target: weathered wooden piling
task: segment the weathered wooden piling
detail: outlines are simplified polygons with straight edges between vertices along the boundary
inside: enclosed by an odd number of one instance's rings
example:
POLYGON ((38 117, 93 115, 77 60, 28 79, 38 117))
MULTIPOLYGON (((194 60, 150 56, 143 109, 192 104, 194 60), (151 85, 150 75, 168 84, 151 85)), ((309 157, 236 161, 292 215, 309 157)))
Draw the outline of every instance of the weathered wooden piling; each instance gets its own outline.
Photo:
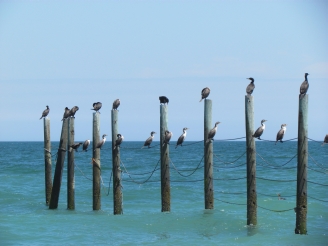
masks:
POLYGON ((254 131, 254 103, 253 96, 249 95, 250 96, 245 96, 245 105, 246 139, 247 161, 247 169, 246 167, 247 173, 247 225, 257 225, 257 202, 256 179, 256 153, 255 140, 252 135, 254 131))
POLYGON ((297 168, 297 192, 296 217, 296 221, 295 234, 307 234, 307 176, 308 154, 308 96, 307 94, 299 99, 298 122, 298 152, 297 163, 298 161, 297 168))
POLYGON ((114 215, 121 214, 123 214, 123 209, 122 190, 121 177, 120 158, 120 147, 116 147, 114 150, 115 144, 115 142, 117 138, 117 134, 119 133, 118 125, 119 127, 118 116, 118 110, 113 109, 111 112, 111 116, 112 136, 112 161, 113 183, 113 187, 114 215))
POLYGON ((45 169, 45 189, 46 205, 49 206, 50 201, 51 197, 52 187, 52 169, 51 154, 51 150, 50 131, 50 118, 46 117, 43 118, 44 128, 44 149, 45 169))
POLYGON ((73 118, 69 118, 68 139, 68 148, 67 169, 67 209, 72 210, 76 209, 75 208, 75 158, 75 150, 69 147, 74 144, 74 134, 75 136, 74 130, 74 126, 75 118, 71 117, 73 118))
POLYGON ((208 133, 213 127, 212 124, 212 100, 206 99, 204 101, 204 191, 205 205, 205 209, 213 209, 214 207, 214 199, 213 178, 213 145, 212 141, 207 141, 208 133))
POLYGON ((93 210, 100 210, 101 208, 101 177, 100 179, 101 171, 100 152, 100 148, 96 148, 100 138, 100 115, 98 112, 94 112, 96 113, 93 113, 93 157, 92 161, 93 165, 93 210))
POLYGON ((160 138, 161 160, 161 201, 162 205, 161 210, 163 212, 170 212, 170 168, 169 149, 169 145, 165 143, 163 147, 165 132, 167 129, 168 131, 168 106, 166 105, 162 105, 161 103, 160 108, 160 138))
POLYGON ((56 164, 54 177, 53 181, 53 185, 50 202, 49 207, 49 209, 57 209, 59 197, 62 178, 62 174, 64 165, 66 150, 67 152, 68 132, 68 123, 69 119, 63 119, 61 135, 58 152, 57 155, 57 160, 56 164))

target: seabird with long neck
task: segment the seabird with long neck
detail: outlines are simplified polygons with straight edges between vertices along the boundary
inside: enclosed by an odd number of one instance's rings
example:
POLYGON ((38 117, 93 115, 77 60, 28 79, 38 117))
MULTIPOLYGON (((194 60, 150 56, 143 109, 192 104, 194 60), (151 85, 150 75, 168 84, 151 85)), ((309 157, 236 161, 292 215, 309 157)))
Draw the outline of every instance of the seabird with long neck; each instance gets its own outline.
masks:
POLYGON ((67 119, 70 115, 70 109, 67 107, 65 107, 65 110, 62 121, 65 119, 67 119))
POLYGON ((42 118, 47 116, 49 114, 50 110, 49 106, 47 105, 45 110, 44 110, 40 119, 42 119, 42 118))
POLYGON ((167 130, 165 130, 164 140, 163 143, 162 148, 165 144, 169 144, 170 140, 173 135, 173 133, 167 130))
POLYGON ((106 138, 107 134, 103 134, 102 136, 102 140, 97 143, 96 145, 96 149, 93 150, 95 151, 98 147, 100 150, 105 143, 106 141, 106 138))
POLYGON ((212 139, 214 142, 214 139, 213 139, 217 131, 217 125, 221 123, 220 122, 216 122, 214 128, 211 129, 208 133, 208 137, 206 143, 210 142, 212 139))
POLYGON ((88 152, 87 151, 90 144, 90 140, 85 140, 85 142, 83 144, 82 149, 83 147, 82 151, 88 152))
POLYGON ((69 149, 70 153, 73 148, 77 153, 78 151, 79 146, 83 144, 84 143, 75 143, 72 145, 70 145, 70 151, 69 149))
POLYGON ((75 114, 79 109, 79 107, 78 106, 74 106, 70 111, 69 115, 70 113, 70 117, 71 117, 75 118, 75 114))
POLYGON ((249 79, 251 82, 250 83, 246 88, 246 92, 248 97, 252 94, 255 88, 254 80, 251 76, 250 78, 246 78, 249 79))
POLYGON ((100 102, 97 102, 93 103, 93 109, 90 110, 95 110, 95 111, 100 113, 99 110, 101 109, 102 105, 102 103, 100 102))
POLYGON ((114 149, 116 149, 116 147, 120 147, 120 146, 124 139, 123 135, 119 134, 117 134, 117 140, 116 138, 114 149))
POLYGON ((328 143, 328 135, 327 133, 322 144, 323 145, 327 143, 328 143))
POLYGON ((155 134, 157 133, 153 131, 150 133, 151 136, 147 138, 147 139, 144 143, 143 147, 142 148, 146 146, 148 146, 148 148, 151 148, 150 145, 152 142, 154 137, 154 133, 155 134))
POLYGON ((263 133, 265 129, 265 125, 264 122, 268 121, 263 119, 261 122, 261 126, 256 130, 252 136, 259 139, 260 140, 262 139, 260 138, 263 133))
POLYGON ((186 127, 184 128, 183 129, 183 134, 179 137, 177 141, 175 149, 176 148, 177 148, 179 144, 181 147, 186 137, 187 134, 187 130, 190 129, 186 127))
POLYGON ((283 124, 282 123, 281 128, 278 132, 276 138, 276 140, 275 145, 279 140, 282 144, 283 142, 282 140, 286 131, 286 128, 287 124, 283 124))
POLYGON ((117 99, 113 102, 113 107, 112 108, 113 110, 117 110, 117 109, 120 105, 120 101, 121 100, 117 99))
POLYGON ((309 85, 307 77, 310 74, 306 73, 305 74, 305 79, 302 83, 300 87, 300 93, 299 98, 303 98, 307 92, 309 87, 309 85))
POLYGON ((201 94, 201 98, 200 102, 204 99, 205 99, 209 96, 210 92, 210 88, 209 87, 205 87, 202 91, 201 94))
POLYGON ((169 103, 169 99, 165 96, 159 96, 160 104, 168 104, 169 103))

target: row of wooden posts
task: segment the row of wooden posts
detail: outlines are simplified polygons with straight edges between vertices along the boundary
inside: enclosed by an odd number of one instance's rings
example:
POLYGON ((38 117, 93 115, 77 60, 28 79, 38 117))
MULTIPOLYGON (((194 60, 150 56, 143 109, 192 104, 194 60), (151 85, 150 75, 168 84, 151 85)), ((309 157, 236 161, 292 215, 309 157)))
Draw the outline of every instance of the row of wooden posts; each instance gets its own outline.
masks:
MULTIPOLYGON (((51 177, 51 165, 50 122, 50 118, 44 118, 44 137, 45 159, 45 176, 46 204, 49 205, 49 209, 57 209, 63 169, 66 152, 68 153, 67 180, 67 209, 75 209, 74 153, 74 151, 67 152, 68 146, 74 144, 74 118, 64 119, 61 134, 53 183, 51 177)), ((307 173, 308 151, 308 126, 307 122, 308 114, 308 95, 299 99, 298 122, 298 151, 297 184, 296 223, 295 234, 307 234, 307 173)), ((247 225, 257 225, 257 203, 256 180, 256 151, 255 140, 252 136, 254 132, 254 100, 253 96, 245 96, 245 112, 246 134, 247 162, 247 225)), ((206 142, 208 133, 212 127, 212 100, 206 99, 204 102, 204 193, 205 209, 214 209, 213 168, 213 142, 206 142)), ((169 212, 171 196, 170 193, 170 175, 169 152, 169 145, 163 145, 164 141, 165 132, 168 128, 168 106, 160 104, 160 121, 161 193, 162 212, 169 212)), ((123 214, 122 199, 121 173, 120 164, 120 148, 114 148, 114 144, 118 133, 118 110, 112 110, 111 115, 112 137, 112 159, 114 215, 123 214)), ((100 137, 99 117, 99 113, 93 113, 93 210, 101 210, 101 204, 100 149, 96 147, 100 137)))

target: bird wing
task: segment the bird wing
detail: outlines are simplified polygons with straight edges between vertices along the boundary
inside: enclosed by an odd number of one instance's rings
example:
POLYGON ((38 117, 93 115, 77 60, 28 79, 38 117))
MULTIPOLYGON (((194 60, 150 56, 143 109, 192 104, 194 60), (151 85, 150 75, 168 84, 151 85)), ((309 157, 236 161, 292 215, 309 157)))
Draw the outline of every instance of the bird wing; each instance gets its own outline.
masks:
POLYGON ((253 135, 253 137, 260 137, 261 136, 263 132, 263 128, 261 127, 259 127, 255 132, 253 135))

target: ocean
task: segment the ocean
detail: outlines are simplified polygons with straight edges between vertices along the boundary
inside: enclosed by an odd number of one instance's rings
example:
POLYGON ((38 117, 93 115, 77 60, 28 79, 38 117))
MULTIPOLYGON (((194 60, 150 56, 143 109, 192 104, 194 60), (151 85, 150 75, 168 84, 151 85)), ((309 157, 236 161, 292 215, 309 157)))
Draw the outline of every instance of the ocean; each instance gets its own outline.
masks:
MULTIPOLYGON (((151 144, 155 147, 141 149, 143 142, 123 142, 120 150, 123 188, 123 215, 113 215, 113 195, 111 175, 111 142, 106 142, 101 152, 101 175, 102 179, 101 200, 101 211, 92 211, 92 151, 75 153, 75 211, 67 210, 67 162, 65 161, 58 208, 50 211, 45 203, 45 175, 43 142, 0 142, 0 245, 7 245, 180 245, 328 245, 328 145, 323 146, 315 141, 309 141, 308 180, 308 196, 307 235, 294 235, 296 215, 293 209, 296 205, 297 142, 293 141, 275 144, 271 142, 256 141, 257 161, 257 201, 258 205, 257 216, 258 224, 252 227, 246 226, 246 147, 244 141, 214 141, 214 210, 204 210, 204 193, 203 142, 185 142, 184 146, 175 149, 174 142, 170 146, 171 212, 161 212, 160 170, 156 166, 161 156, 158 141, 151 144), (279 193, 285 200, 278 200, 279 193)), ((59 146, 59 142, 52 142, 52 176, 54 175, 56 152, 59 146)))

